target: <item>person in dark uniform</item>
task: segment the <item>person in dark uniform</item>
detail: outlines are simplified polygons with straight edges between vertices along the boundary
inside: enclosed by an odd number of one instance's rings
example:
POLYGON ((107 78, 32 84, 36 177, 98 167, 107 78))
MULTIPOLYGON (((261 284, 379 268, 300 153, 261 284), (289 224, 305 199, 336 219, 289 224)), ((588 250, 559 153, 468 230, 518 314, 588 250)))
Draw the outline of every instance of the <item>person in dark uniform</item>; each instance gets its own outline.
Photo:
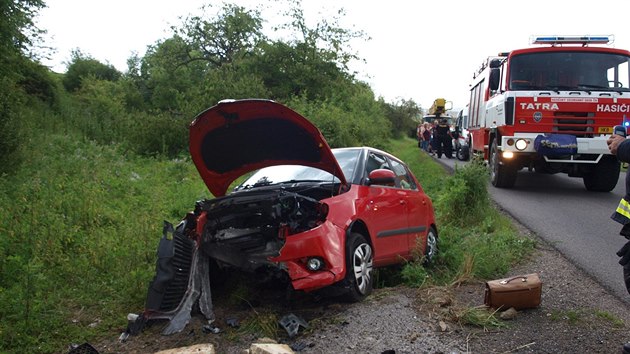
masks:
MULTIPOLYGON (((621 257, 619 263, 623 268, 623 277, 626 288, 630 294, 630 173, 627 173, 625 180, 625 195, 620 201, 615 211, 611 217, 615 221, 623 225, 619 234, 628 240, 622 248, 617 252, 617 256, 621 257)), ((618 160, 622 162, 630 162, 630 140, 626 140, 624 136, 613 134, 607 141, 608 147, 611 153, 617 156, 618 160)), ((630 343, 623 344, 622 354, 630 354, 630 343)))
POLYGON ((448 159, 452 158, 452 138, 450 134, 450 128, 446 119, 442 119, 436 128, 435 131, 437 150, 437 157, 440 159, 443 153, 448 159))

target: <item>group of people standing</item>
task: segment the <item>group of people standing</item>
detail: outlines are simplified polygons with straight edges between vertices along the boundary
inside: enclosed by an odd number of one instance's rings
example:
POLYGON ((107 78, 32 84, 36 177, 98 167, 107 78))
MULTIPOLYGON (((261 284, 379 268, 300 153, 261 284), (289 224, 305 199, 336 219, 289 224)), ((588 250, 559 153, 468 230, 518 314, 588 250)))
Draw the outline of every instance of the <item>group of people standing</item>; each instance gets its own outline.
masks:
POLYGON ((441 158, 443 154, 448 158, 452 158, 453 151, 452 142, 453 137, 447 120, 443 119, 439 121, 437 119, 432 123, 426 122, 419 124, 417 130, 418 144, 421 149, 432 155, 437 155, 437 158, 441 158))

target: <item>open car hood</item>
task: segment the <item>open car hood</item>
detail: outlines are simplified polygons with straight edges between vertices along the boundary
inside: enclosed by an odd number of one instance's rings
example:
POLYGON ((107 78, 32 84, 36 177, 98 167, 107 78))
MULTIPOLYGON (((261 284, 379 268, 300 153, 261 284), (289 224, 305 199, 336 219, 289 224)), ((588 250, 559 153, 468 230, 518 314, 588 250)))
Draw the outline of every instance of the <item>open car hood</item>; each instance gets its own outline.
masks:
POLYGON ((192 159, 209 190, 216 197, 225 195, 231 183, 239 177, 247 173, 264 167, 276 165, 303 165, 322 169, 336 176, 342 183, 346 183, 343 173, 322 134, 313 124, 296 112, 276 102, 265 100, 248 99, 223 101, 199 114, 191 124, 189 132, 189 148, 192 159))

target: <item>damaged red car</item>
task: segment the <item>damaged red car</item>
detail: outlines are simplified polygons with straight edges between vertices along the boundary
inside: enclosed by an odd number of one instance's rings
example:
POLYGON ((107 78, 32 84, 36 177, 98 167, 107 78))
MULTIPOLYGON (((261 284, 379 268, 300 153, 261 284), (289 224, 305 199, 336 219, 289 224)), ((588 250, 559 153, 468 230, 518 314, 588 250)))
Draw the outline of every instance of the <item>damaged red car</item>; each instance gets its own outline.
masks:
POLYGON ((176 227, 166 222, 158 253, 157 273, 150 285, 146 308, 136 329, 149 319, 169 319, 171 323, 165 330, 166 334, 181 330, 188 321, 192 307, 196 303, 209 321, 213 320, 209 273, 235 269, 256 274, 259 279, 282 279, 293 289, 309 292, 325 288, 337 290, 353 301, 361 300, 372 292, 374 268, 400 263, 417 256, 423 256, 426 264, 437 254, 438 236, 432 203, 406 165, 399 159, 383 151, 368 147, 331 149, 318 129, 298 113, 276 102, 250 99, 223 101, 198 115, 190 126, 190 154, 203 180, 215 198, 198 201, 194 209, 176 227), (228 193, 228 189, 240 178, 245 179, 228 193))

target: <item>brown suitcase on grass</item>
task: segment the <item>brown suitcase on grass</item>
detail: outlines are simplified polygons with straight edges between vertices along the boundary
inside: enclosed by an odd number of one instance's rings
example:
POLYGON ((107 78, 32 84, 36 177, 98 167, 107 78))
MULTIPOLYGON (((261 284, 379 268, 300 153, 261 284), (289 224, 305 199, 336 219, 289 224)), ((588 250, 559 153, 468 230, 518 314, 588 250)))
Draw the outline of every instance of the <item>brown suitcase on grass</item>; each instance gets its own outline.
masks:
POLYGON ((534 308, 539 306, 541 301, 542 283, 537 273, 523 275, 490 281, 486 282, 486 286, 484 303, 488 306, 497 309, 506 310, 512 307, 519 309, 534 308))

